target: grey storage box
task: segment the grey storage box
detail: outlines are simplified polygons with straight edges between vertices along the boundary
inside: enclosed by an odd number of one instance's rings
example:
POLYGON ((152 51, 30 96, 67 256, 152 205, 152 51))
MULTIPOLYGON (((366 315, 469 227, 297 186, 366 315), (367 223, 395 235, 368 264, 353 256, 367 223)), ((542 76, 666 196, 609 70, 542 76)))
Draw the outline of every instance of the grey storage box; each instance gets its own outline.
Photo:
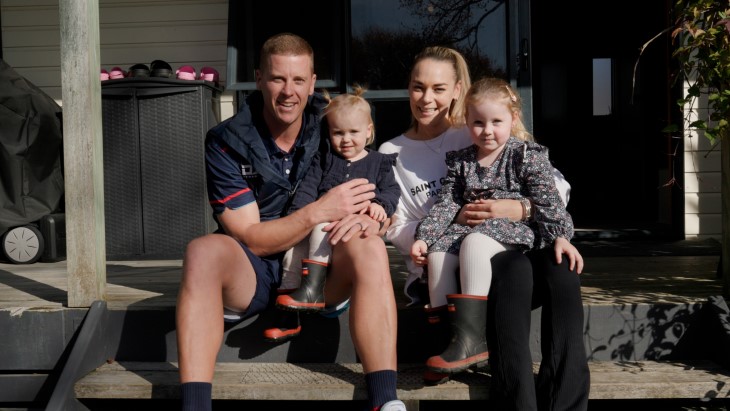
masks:
POLYGON ((186 244, 195 237, 214 231, 216 226, 207 200, 204 161, 204 143, 206 132, 220 121, 220 90, 210 82, 194 80, 190 81, 161 78, 132 78, 102 81, 102 98, 106 244, 107 260, 136 259, 182 259, 186 244))

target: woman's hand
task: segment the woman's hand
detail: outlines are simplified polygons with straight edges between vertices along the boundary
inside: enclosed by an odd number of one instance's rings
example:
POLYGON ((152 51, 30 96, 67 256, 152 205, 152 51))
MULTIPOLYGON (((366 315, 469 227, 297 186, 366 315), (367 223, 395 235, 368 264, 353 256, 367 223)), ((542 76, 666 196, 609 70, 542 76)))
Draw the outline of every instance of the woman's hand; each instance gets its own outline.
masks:
POLYGON ((411 257, 414 263, 418 266, 423 266, 427 265, 427 244, 422 240, 416 240, 411 248, 411 257))
POLYGON ((562 237, 558 237, 555 241, 554 246, 556 261, 559 265, 562 261, 562 255, 565 254, 569 260, 570 264, 570 270, 572 271, 576 270, 577 274, 581 274, 584 264, 583 259, 581 255, 574 245, 573 245, 566 239, 562 237))
POLYGON ((505 199, 486 199, 488 200, 480 199, 474 202, 464 205, 457 216, 456 223, 473 227, 480 224, 486 220, 492 218, 508 218, 513 221, 520 221, 523 217, 523 208, 519 200, 505 199))

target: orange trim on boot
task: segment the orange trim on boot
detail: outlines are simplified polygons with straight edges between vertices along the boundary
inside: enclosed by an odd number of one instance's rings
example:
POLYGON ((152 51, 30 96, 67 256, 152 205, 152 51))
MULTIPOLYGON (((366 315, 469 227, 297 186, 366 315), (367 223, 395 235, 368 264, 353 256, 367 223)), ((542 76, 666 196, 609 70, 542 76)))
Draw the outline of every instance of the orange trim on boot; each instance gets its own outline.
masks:
POLYGON ((441 384, 448 382, 450 378, 450 374, 446 373, 439 373, 429 370, 425 370, 423 376, 423 380, 424 384, 429 386, 433 386, 441 384))
POLYGON ((263 334, 265 339, 274 342, 283 342, 298 336, 301 331, 301 324, 295 328, 292 329, 275 327, 264 330, 263 334))
POLYGON ((324 282, 327 274, 328 263, 316 261, 308 259, 302 259, 302 280, 299 288, 288 294, 278 296, 275 303, 278 308, 290 311, 305 311, 315 312, 322 311, 325 307, 323 295, 324 282), (310 302, 305 300, 311 298, 309 286, 311 281, 322 281, 316 286, 320 288, 316 299, 321 301, 310 302), (314 271, 314 277, 310 277, 314 271), (311 269, 316 267, 316 270, 311 269))
POLYGON ((443 359, 440 355, 431 357, 427 360, 426 365, 431 371, 447 373, 460 372, 467 368, 474 366, 479 367, 485 365, 489 358, 489 352, 487 351, 464 359, 450 362, 443 359))
POLYGON ((320 310, 325 308, 325 302, 316 302, 312 303, 302 302, 295 300, 289 295, 282 295, 277 297, 276 304, 279 308, 284 309, 289 309, 294 310, 308 308, 320 310))

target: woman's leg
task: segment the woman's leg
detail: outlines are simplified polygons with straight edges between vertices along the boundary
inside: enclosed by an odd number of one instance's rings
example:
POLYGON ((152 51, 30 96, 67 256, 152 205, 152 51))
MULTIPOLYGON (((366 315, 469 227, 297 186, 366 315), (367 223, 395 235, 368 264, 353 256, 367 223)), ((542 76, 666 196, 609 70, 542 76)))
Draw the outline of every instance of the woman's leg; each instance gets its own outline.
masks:
POLYGON ((535 302, 542 305, 541 330, 541 345, 542 357, 537 383, 538 404, 540 411, 587 410, 590 380, 586 353, 583 338, 584 315, 579 276, 576 272, 570 271, 567 259, 563 259, 562 265, 555 263, 553 248, 546 248, 528 253, 534 272, 535 302))
POLYGON ((533 271, 529 260, 523 253, 516 251, 505 251, 494 256, 491 261, 493 274, 488 306, 487 327, 492 377, 490 385, 490 402, 494 405, 494 409, 505 410, 537 410, 534 378, 531 353, 529 342, 533 286, 533 271))

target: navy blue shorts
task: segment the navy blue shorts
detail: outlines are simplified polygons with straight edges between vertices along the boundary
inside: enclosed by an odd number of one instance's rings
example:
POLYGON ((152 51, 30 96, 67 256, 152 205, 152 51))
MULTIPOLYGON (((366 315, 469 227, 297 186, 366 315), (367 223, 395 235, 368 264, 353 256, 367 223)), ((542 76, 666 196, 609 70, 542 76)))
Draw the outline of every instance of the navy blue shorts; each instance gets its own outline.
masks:
POLYGON ((245 245, 239 241, 239 243, 246 254, 253 268, 256 275, 256 290, 251 302, 247 310, 243 312, 238 312, 227 309, 224 310, 224 320, 228 322, 235 322, 243 320, 264 311, 269 305, 275 295, 280 282, 281 274, 281 262, 282 254, 277 254, 272 256, 260 257, 256 255, 245 245))

